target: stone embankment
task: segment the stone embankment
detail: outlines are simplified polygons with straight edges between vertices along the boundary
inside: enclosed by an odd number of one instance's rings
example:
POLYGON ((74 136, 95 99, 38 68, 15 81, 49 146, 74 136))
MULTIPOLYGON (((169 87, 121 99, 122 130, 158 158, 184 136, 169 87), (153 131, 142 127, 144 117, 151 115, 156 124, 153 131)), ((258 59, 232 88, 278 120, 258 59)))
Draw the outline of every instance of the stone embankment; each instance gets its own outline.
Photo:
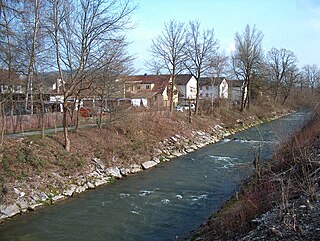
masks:
MULTIPOLYGON (((170 161, 170 159, 178 157, 194 151, 207 145, 217 142, 225 137, 240 131, 247 129, 263 122, 259 119, 252 117, 247 120, 238 120, 237 129, 229 130, 222 124, 211 127, 209 131, 192 131, 191 137, 187 138, 179 135, 175 135, 159 143, 155 150, 156 154, 151 160, 141 163, 134 163, 126 167, 106 167, 103 161, 97 158, 92 158, 86 174, 78 176, 61 176, 57 173, 52 172, 47 180, 41 180, 40 176, 30 177, 26 180, 13 185, 14 198, 11 203, 0 205, 0 222, 6 219, 27 211, 32 211, 41 206, 56 203, 56 202, 78 194, 90 189, 93 189, 105 184, 114 182, 116 180, 156 166, 160 163, 170 161)), ((280 116, 274 116, 273 120, 280 116)))

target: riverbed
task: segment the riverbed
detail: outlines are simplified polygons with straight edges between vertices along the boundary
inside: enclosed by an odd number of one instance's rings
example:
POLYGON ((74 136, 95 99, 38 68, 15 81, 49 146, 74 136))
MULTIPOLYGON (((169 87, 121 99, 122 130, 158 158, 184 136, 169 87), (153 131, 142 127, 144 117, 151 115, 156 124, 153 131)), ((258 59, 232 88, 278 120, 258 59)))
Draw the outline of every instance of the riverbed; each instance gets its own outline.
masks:
POLYGON ((233 135, 217 143, 208 146, 189 154, 158 165, 154 168, 118 181, 112 184, 81 194, 76 197, 28 214, 24 214, 0 225, 0 240, 156 240, 173 240, 190 231, 200 225, 234 193, 243 179, 253 172, 253 159, 261 154, 262 160, 270 158, 272 151, 278 147, 281 140, 289 138, 291 133, 298 130, 302 126, 307 115, 307 112, 299 112, 233 135))

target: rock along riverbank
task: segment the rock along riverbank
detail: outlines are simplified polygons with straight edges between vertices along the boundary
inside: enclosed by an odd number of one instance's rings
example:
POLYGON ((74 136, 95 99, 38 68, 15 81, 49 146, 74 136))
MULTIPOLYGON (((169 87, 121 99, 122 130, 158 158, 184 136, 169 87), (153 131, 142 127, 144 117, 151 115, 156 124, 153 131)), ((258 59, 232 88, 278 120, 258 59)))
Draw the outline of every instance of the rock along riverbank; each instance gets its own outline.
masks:
POLYGON ((205 146, 219 141, 228 136, 260 124, 280 117, 289 113, 278 115, 274 114, 271 118, 265 120, 261 120, 253 116, 245 120, 237 120, 237 124, 235 128, 230 130, 225 127, 223 123, 210 127, 210 131, 192 131, 191 137, 185 137, 177 134, 160 142, 155 151, 156 154, 148 161, 141 163, 133 163, 126 167, 120 167, 116 166, 110 167, 106 167, 103 161, 98 158, 93 157, 85 175, 72 175, 65 177, 53 172, 50 179, 50 183, 42 181, 40 176, 29 177, 23 181, 14 183, 13 190, 15 197, 12 202, 0 205, 0 222, 19 214, 29 211, 33 211, 42 206, 53 204, 57 202, 76 195, 90 189, 94 189, 102 185, 113 183, 116 179, 120 179, 130 175, 135 174, 144 170, 156 167, 160 162, 167 162, 174 158, 193 152, 205 146))

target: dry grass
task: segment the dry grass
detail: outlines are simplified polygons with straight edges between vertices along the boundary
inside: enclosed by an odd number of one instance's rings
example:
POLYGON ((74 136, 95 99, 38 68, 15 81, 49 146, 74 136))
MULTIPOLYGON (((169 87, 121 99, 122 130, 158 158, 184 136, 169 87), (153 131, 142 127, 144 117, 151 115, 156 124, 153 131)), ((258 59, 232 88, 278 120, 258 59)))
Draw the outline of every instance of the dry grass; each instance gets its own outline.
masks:
POLYGON ((242 192, 231 198, 218 213, 212 216, 211 220, 199 228, 193 235, 194 239, 200 236, 204 240, 211 240, 215 239, 228 240, 235 239, 239 235, 245 233, 252 228, 252 224, 251 220, 270 209, 275 205, 279 205, 284 212, 288 212, 287 208, 290 199, 301 195, 306 197, 311 202, 316 200, 316 191, 318 187, 320 168, 320 160, 319 156, 320 152, 320 116, 316 115, 298 134, 297 132, 290 141, 283 143, 279 150, 270 161, 265 164, 262 168, 259 178, 255 175, 247 182, 244 185, 242 192))
POLYGON ((45 179, 53 172, 58 173, 63 176, 74 175, 78 173, 86 173, 89 165, 93 157, 99 158, 105 162, 106 166, 127 166, 133 163, 139 163, 149 160, 154 153, 155 148, 159 145, 159 142, 176 134, 186 136, 190 135, 191 131, 210 126, 213 121, 209 118, 197 117, 191 126, 184 115, 169 114, 164 112, 143 112, 141 113, 129 113, 125 118, 104 126, 100 129, 96 128, 80 129, 77 131, 70 131, 71 149, 70 153, 66 152, 63 147, 63 133, 51 134, 42 139, 38 136, 15 139, 5 139, 3 147, 2 158, 0 162, 0 189, 7 183, 11 183, 33 177, 38 175, 45 179))

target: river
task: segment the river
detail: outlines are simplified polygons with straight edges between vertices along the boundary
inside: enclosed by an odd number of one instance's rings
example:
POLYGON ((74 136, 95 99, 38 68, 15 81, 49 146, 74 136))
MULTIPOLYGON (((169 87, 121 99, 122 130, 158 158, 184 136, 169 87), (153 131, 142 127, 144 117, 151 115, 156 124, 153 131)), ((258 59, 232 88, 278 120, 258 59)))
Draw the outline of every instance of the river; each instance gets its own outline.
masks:
POLYGON ((290 134, 300 128, 307 116, 306 112, 299 112, 236 134, 215 144, 209 145, 197 151, 161 164, 154 168, 118 181, 112 184, 78 195, 74 198, 46 207, 34 212, 16 217, 0 225, 0 240, 36 241, 41 240, 53 241, 86 240, 173 240, 194 229, 202 223, 228 199, 237 189, 241 180, 249 175, 253 169, 253 160, 260 149, 262 159, 267 159, 278 145, 280 139, 288 138, 290 134))

